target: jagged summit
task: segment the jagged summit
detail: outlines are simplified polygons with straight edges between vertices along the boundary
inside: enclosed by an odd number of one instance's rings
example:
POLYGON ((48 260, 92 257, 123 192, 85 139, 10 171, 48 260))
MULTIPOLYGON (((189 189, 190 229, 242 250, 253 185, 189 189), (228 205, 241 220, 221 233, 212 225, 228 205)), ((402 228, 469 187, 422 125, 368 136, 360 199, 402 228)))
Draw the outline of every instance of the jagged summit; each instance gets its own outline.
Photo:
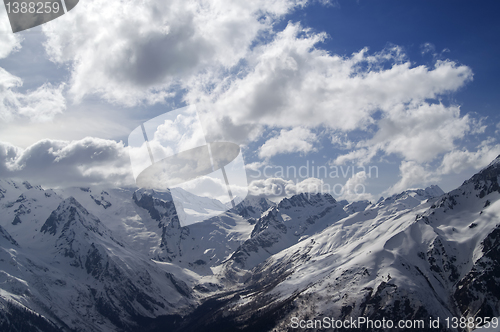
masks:
POLYGON ((335 204, 336 200, 328 193, 300 193, 287 198, 283 198, 278 204, 278 208, 300 207, 304 207, 308 205, 311 206, 319 204, 335 204))
POLYGON ((159 191, 152 189, 145 189, 141 188, 134 191, 134 199, 140 201, 144 195, 145 196, 153 197, 167 201, 171 201, 172 200, 172 196, 171 191, 167 189, 163 191, 159 191))
POLYGON ((99 219, 89 214, 89 212, 73 197, 69 197, 61 202, 55 212, 54 210, 39 231, 43 233, 48 233, 52 235, 66 231, 70 228, 72 224, 77 224, 82 226, 89 231, 97 232, 102 234, 103 230, 102 229, 103 227, 99 219))
POLYGON ((410 196, 420 200, 423 200, 438 197, 446 193, 438 186, 436 185, 432 185, 423 189, 409 189, 397 194, 395 194, 385 199, 386 200, 397 200, 406 197, 410 196))
POLYGON ((400 211, 414 208, 430 200, 435 199, 445 194, 443 190, 437 185, 433 185, 423 189, 409 189, 397 194, 395 194, 387 198, 380 198, 378 202, 375 205, 375 207, 387 207, 387 213, 394 213, 400 211))
POLYGON ((355 201, 351 203, 347 203, 344 207, 344 210, 348 215, 353 214, 357 212, 364 211, 367 207, 371 205, 371 202, 367 200, 363 200, 359 201, 355 201))
POLYGON ((499 176, 500 178, 500 155, 497 158, 479 172, 463 183, 463 187, 469 184, 473 185, 475 189, 480 191, 480 196, 482 197, 496 191, 500 193, 499 176))
POLYGON ((245 199, 236 205, 234 209, 237 213, 243 217, 248 218, 258 219, 262 214, 264 212, 277 204, 263 196, 256 196, 248 195, 245 199))

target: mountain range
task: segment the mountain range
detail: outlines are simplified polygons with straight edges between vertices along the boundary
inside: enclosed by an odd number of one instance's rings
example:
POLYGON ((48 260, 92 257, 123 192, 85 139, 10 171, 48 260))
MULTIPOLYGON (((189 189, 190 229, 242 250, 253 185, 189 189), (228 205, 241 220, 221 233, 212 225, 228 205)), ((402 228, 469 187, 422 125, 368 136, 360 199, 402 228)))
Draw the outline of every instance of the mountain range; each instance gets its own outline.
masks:
MULTIPOLYGON (((472 327, 460 325, 460 318, 475 322, 474 326, 500 316, 500 157, 451 192, 445 193, 437 186, 408 190, 376 202, 362 201, 354 202, 338 201, 328 194, 298 194, 276 203, 264 197, 249 196, 234 207, 216 200, 195 196, 179 189, 157 191, 133 188, 86 188, 46 189, 20 180, 0 179, 0 331, 284 331, 293 330, 321 331, 329 329, 324 322, 356 320, 422 322, 421 331, 470 331, 472 327), (180 220, 201 215, 208 217, 206 221, 182 227, 180 220), (173 203, 173 196, 185 202, 183 211, 177 212, 173 203)), ((367 324, 355 327, 360 331, 374 331, 367 324)), ((336 331, 351 330, 344 325, 336 331)))

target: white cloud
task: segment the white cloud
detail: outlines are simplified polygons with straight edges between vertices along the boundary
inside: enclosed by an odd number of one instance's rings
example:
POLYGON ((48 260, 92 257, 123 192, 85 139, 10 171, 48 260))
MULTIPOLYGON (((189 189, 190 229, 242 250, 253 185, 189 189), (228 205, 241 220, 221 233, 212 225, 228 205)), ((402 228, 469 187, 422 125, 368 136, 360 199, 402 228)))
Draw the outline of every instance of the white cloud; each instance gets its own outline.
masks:
POLYGON ((258 171, 264 166, 268 164, 265 162, 251 162, 253 163, 246 164, 245 167, 248 170, 254 171, 258 171))
POLYGON ((330 164, 339 165, 343 165, 356 160, 359 165, 364 165, 368 164, 373 157, 378 153, 377 148, 360 148, 362 149, 357 149, 345 154, 339 156, 335 159, 330 162, 330 164))
POLYGON ((346 133, 340 134, 342 133, 335 133, 331 135, 331 144, 342 149, 351 149, 355 147, 355 143, 352 140, 348 139, 347 135, 346 133))
POLYGON ((268 178, 264 179, 251 181, 248 187, 249 194, 256 196, 275 196, 282 197, 289 196, 290 193, 287 193, 286 188, 288 186, 293 186, 294 182, 290 180, 285 180, 281 178, 268 178))
MULTIPOLYGON (((312 128, 325 127, 334 132, 332 143, 342 148, 352 150, 334 159, 333 164, 344 164, 352 160, 362 165, 370 162, 377 154, 386 155, 394 154, 403 159, 401 179, 391 190, 398 190, 404 187, 437 180, 437 175, 428 175, 423 178, 413 177, 413 173, 423 173, 421 163, 428 162, 456 148, 456 143, 467 134, 480 131, 476 122, 467 115, 462 117, 459 107, 430 101, 446 93, 456 91, 473 79, 471 68, 446 60, 437 60, 434 66, 412 66, 400 47, 393 47, 371 55, 366 48, 348 57, 331 55, 317 48, 316 44, 324 40, 325 34, 313 34, 296 24, 289 24, 271 43, 258 47, 249 61, 251 68, 246 75, 232 80, 228 80, 205 95, 199 85, 187 95, 192 100, 210 100, 214 102, 217 116, 212 119, 212 125, 234 139, 241 139, 238 135, 231 137, 232 133, 243 134, 260 127, 291 127, 312 128), (345 139, 345 134, 358 129, 368 134, 374 131, 372 138, 355 143, 345 139)), ((260 158, 268 158, 281 152, 307 150, 311 148, 313 141, 290 137, 280 140, 281 135, 266 142, 259 151, 260 158)))
POLYGON ((17 156, 23 151, 20 149, 10 144, 0 142, 0 174, 5 175, 3 174, 8 174, 9 170, 9 168, 15 163, 17 156))
POLYGON ((439 177, 433 170, 418 163, 414 161, 402 161, 400 167, 400 175, 401 179, 387 190, 386 190, 384 194, 391 195, 395 193, 399 193, 410 188, 419 187, 424 187, 430 184, 433 184, 439 181, 439 177))
POLYGON ((59 85, 58 87, 54 87, 50 84, 44 84, 34 91, 28 92, 27 94, 17 96, 20 102, 20 106, 18 110, 19 115, 27 117, 36 122, 41 122, 50 121, 55 116, 63 112, 66 108, 66 102, 62 92, 64 88, 64 84, 59 85))
POLYGON ((278 154, 300 152, 305 154, 314 150, 313 145, 317 138, 316 135, 306 128, 297 127, 290 130, 282 129, 278 135, 266 141, 259 149, 259 156, 262 158, 269 158, 278 154))
POLYGON ((21 44, 22 38, 19 34, 13 34, 6 11, 2 10, 0 12, 0 58, 6 58, 11 52, 15 52, 21 48, 21 44))
POLYGON ((343 187, 342 194, 339 198, 344 199, 350 202, 365 200, 374 201, 374 196, 366 191, 366 185, 368 177, 365 171, 362 171, 357 173, 346 181, 346 183, 343 187))
POLYGON ((52 60, 59 63, 69 63, 72 67, 70 90, 77 101, 87 95, 96 94, 110 101, 131 106, 142 102, 153 103, 159 102, 172 95, 172 89, 183 85, 190 80, 197 80, 196 75, 209 69, 225 70, 236 65, 246 56, 252 43, 260 32, 270 30, 273 22, 293 8, 306 4, 306 0, 264 0, 241 2, 230 1, 178 0, 163 2, 148 0, 139 2, 131 0, 117 1, 89 0, 79 4, 78 10, 44 25, 43 29, 47 35, 46 48, 52 60))
MULTIPOLYGON (((9 122, 17 118, 27 118, 34 122, 42 122, 50 120, 57 114, 63 112, 66 106, 64 97, 62 96, 63 84, 57 87, 53 87, 49 84, 45 84, 33 91, 29 91, 25 93, 20 93, 16 91, 23 83, 22 79, 10 73, 3 68, 0 68, 0 121, 5 122, 9 122)), ((0 15, 0 59, 8 57, 12 53, 14 53, 20 49, 22 39, 21 35, 12 33, 8 17, 6 11, 1 10, 0 15)))
POLYGON ((440 164, 437 168, 414 161, 402 161, 400 167, 400 180, 383 193, 389 195, 401 192, 409 188, 422 187, 438 183, 444 175, 457 174, 469 170, 474 170, 476 171, 485 167, 500 154, 500 144, 495 143, 497 139, 491 138, 485 140, 480 144, 474 153, 466 149, 458 150, 453 150, 445 154, 442 159, 440 164))
POLYGON ((486 129, 479 121, 472 119, 467 115, 461 116, 459 107, 437 104, 423 103, 418 105, 399 105, 384 113, 383 117, 377 123, 377 130, 371 139, 358 142, 355 149, 345 154, 336 157, 331 163, 336 164, 342 164, 355 161, 359 164, 367 164, 379 153, 386 155, 394 154, 406 161, 414 161, 420 164, 432 161, 446 153, 455 149, 458 141, 468 134, 481 133, 486 129))
MULTIPOLYGON (((96 185, 110 187, 137 187, 133 175, 130 160, 130 148, 124 146, 122 142, 97 138, 87 137, 87 138, 73 141, 51 140, 46 139, 38 142, 25 149, 21 149, 7 143, 0 142, 0 178, 16 178, 25 180, 51 188, 96 185)), ((225 202, 229 200, 227 187, 221 173, 218 178, 213 174, 197 178, 177 185, 198 195, 220 199, 225 202)), ((233 196, 245 197, 247 193, 247 188, 242 186, 240 182, 236 181, 230 185, 233 196)), ((183 172, 187 172, 184 166, 183 172)))
POLYGON ((412 67, 401 48, 395 46, 373 54, 364 49, 347 57, 332 55, 315 46, 327 37, 325 34, 316 34, 301 28, 299 24, 289 24, 272 42, 255 48, 248 58, 248 69, 239 73, 238 78, 227 78, 218 85, 209 84, 205 89, 199 84, 192 86, 187 96, 188 101, 210 100, 215 103, 218 115, 213 121, 213 126, 222 126, 221 132, 244 131, 257 125, 282 128, 301 126, 309 128, 323 126, 345 132, 357 129, 365 129, 377 121, 371 116, 380 111, 384 114, 398 109, 401 113, 410 105, 419 105, 428 99, 434 99, 442 94, 456 90, 472 79, 472 72, 468 67, 449 61, 438 60, 433 67, 422 66, 412 67))
MULTIPOLYGON (((489 152, 473 152, 457 150, 457 141, 469 134, 484 132, 484 127, 469 116, 462 116, 458 107, 435 103, 442 95, 456 91, 474 78, 470 68, 448 60, 437 60, 434 65, 416 65, 409 61, 402 47, 392 46, 378 52, 369 52, 366 48, 347 56, 328 53, 317 46, 328 37, 325 33, 315 33, 291 22, 282 32, 273 32, 273 24, 294 8, 305 5, 307 1, 281 0, 236 2, 232 1, 176 0, 165 2, 125 0, 121 1, 89 0, 79 4, 79 9, 42 26, 48 38, 45 47, 52 61, 70 67, 70 79, 67 84, 54 87, 48 84, 23 94, 17 92, 23 81, 2 69, 0 77, 0 119, 6 121, 23 118, 39 121, 51 120, 66 109, 63 91, 66 87, 76 100, 95 95, 111 102, 129 106, 145 103, 154 104, 176 96, 189 103, 199 102, 213 104, 214 116, 204 124, 230 141, 260 140, 265 129, 277 129, 280 135, 270 138, 259 150, 258 156, 266 161, 281 153, 307 153, 314 150, 316 128, 335 133, 331 144, 348 151, 334 160, 337 165, 352 161, 365 164, 378 155, 395 155, 401 158, 401 180, 390 190, 395 190, 436 179, 437 175, 425 164, 445 155, 440 172, 455 172, 461 168, 460 163, 472 164, 490 156, 489 152), (358 141, 349 133, 361 130, 371 138, 358 141)), ((42 141, 23 151, 4 147, 3 173, 38 178, 55 183, 57 170, 72 183, 88 182, 130 183, 128 160, 121 144, 89 139, 85 148, 69 142, 42 141), (109 168, 86 155, 89 150, 109 156, 109 168), (74 164, 78 158, 69 152, 79 150, 83 155, 82 164, 74 164), (40 170, 35 167, 36 162, 43 166, 40 170)), ((276 189, 279 184, 294 190, 302 187, 289 181, 266 179, 254 183, 254 190, 276 189)), ((0 36, 0 58, 20 47, 19 40, 0 36)), ((179 140, 173 131, 166 131, 160 140, 179 140)), ((316 182, 309 180, 301 185, 307 189, 316 182)), ((257 169, 261 164, 257 163, 247 167, 257 169)), ((359 180, 354 178, 347 181, 350 185, 359 180)), ((423 48, 435 52, 430 44, 423 48)))
POLYGON ((427 162, 432 160, 442 153, 449 151, 453 149, 455 140, 464 137, 470 128, 468 115, 461 117, 459 107, 447 107, 441 104, 432 104, 424 103, 415 107, 403 109, 404 105, 400 105, 386 113, 386 116, 378 122, 379 129, 372 139, 366 145, 383 150, 387 154, 395 153, 401 155, 406 160, 413 160, 419 162, 427 162))
POLYGON ((331 187, 322 180, 317 178, 307 178, 301 181, 294 182, 293 180, 287 180, 275 177, 276 178, 269 178, 251 181, 248 187, 249 194, 257 196, 264 196, 280 198, 287 197, 302 193, 318 193, 331 194, 331 187))
POLYGON ((64 83, 55 88, 50 84, 44 84, 35 90, 24 93, 20 93, 15 90, 23 85, 22 79, 11 74, 2 68, 0 68, 0 120, 8 122, 18 118, 27 118, 34 122, 44 122, 52 120, 54 116, 63 112, 66 108, 66 102, 63 95, 64 83))
MULTIPOLYGON (((228 203, 230 201, 227 187, 224 179, 212 176, 203 176, 179 185, 179 187, 189 192, 198 196, 212 198, 216 199, 224 203, 228 203)), ((240 186, 235 185, 231 185, 231 193, 233 197, 245 198, 247 194, 247 189, 240 186)))
POLYGON ((442 174, 459 173, 465 170, 470 169, 478 170, 486 166, 500 154, 500 144, 493 144, 496 142, 490 139, 482 144, 477 151, 471 152, 466 149, 462 150, 455 150, 451 151, 444 156, 440 168, 437 170, 442 174))

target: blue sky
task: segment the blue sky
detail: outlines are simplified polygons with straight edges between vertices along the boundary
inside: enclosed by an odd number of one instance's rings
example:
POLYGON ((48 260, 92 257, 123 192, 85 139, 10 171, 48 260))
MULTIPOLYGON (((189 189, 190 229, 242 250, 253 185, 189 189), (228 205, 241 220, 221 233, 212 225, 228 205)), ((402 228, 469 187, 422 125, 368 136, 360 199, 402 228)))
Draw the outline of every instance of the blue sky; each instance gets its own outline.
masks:
POLYGON ((289 19, 301 21, 305 26, 309 26, 319 31, 327 31, 331 38, 324 43, 323 47, 333 53, 342 54, 350 54, 367 45, 372 50, 382 49, 389 43, 404 47, 411 60, 418 63, 429 64, 434 60, 431 54, 421 55, 421 45, 431 43, 437 53, 448 50, 440 56, 468 65, 474 71, 474 81, 467 85, 467 88, 460 91, 459 100, 464 112, 476 111, 492 116, 497 114, 499 104, 498 89, 498 77, 500 73, 500 64, 498 60, 500 56, 500 22, 497 15, 500 5, 497 1, 482 1, 479 5, 466 1, 339 1, 337 6, 327 7, 317 4, 313 4, 303 11, 298 11, 290 15, 289 19))
POLYGON ((241 144, 247 166, 251 192, 289 194, 299 191, 320 189, 349 200, 374 199, 410 188, 439 184, 445 190, 451 190, 499 154, 498 134, 500 130, 499 95, 500 22, 496 16, 500 5, 495 1, 485 1, 477 5, 464 1, 314 1, 285 0, 245 2, 225 1, 146 1, 141 4, 130 0, 114 3, 98 0, 86 0, 62 17, 40 27, 12 35, 3 7, 0 13, 0 156, 0 176, 24 178, 46 186, 92 185, 117 186, 134 185, 126 146, 129 133, 144 121, 189 104, 210 105, 212 115, 205 123, 217 138, 241 144), (311 177, 286 175, 287 170, 308 167, 311 177), (311 176, 313 165, 328 169, 328 176, 311 176))

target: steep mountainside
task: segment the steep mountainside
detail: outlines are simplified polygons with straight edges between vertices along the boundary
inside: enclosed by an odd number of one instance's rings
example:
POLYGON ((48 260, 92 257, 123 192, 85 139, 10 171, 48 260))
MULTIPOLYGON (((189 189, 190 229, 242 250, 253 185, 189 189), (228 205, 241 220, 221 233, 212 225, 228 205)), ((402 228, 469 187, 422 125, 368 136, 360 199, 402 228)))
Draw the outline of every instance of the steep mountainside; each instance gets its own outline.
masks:
MULTIPOLYGON (((179 190, 161 192, 139 189, 76 188, 54 191, 31 186, 28 182, 0 180, 0 329, 18 331, 37 328, 41 331, 247 331, 289 331, 293 323, 302 320, 330 318, 354 321, 360 317, 373 320, 424 322, 423 331, 466 331, 459 326, 447 328, 446 318, 459 317, 474 319, 500 316, 500 157, 452 192, 444 193, 438 186, 406 191, 373 203, 337 201, 328 194, 298 194, 276 204, 262 197, 248 197, 234 208, 215 200, 195 196, 179 190), (205 221, 182 227, 180 219, 202 214, 207 217, 205 221), (184 199, 185 210, 178 214, 173 203, 173 196, 184 199), (440 321, 434 329, 429 326, 429 318, 440 321)), ((358 326, 358 331, 373 331, 369 326, 358 326)), ((307 330, 319 331, 329 328, 317 326, 307 330)))
MULTIPOLYGON (((28 308, 45 317, 50 326, 54 325, 64 329, 107 331, 111 329, 135 330, 137 326, 137 317, 150 317, 181 312, 188 309, 193 303, 190 289, 182 279, 182 275, 177 277, 139 254, 126 248, 99 219, 91 214, 75 199, 71 197, 60 202, 43 223, 34 221, 31 226, 36 227, 16 241, 4 228, 0 228, 2 295, 2 299, 8 304, 9 312, 24 312, 28 308)), ((31 198, 26 194, 24 199, 6 203, 5 208, 17 211, 21 204, 35 210, 34 203, 43 205, 42 197, 53 198, 35 192, 37 198, 31 198)), ((11 228, 21 225, 10 223, 11 228)), ((22 223, 28 223, 28 217, 22 223)), ((37 214, 44 218, 43 213, 37 214)))
MULTIPOLYGON (((373 320, 392 319, 396 325, 400 320, 409 320, 429 331, 466 330, 446 325, 446 318, 461 317, 479 320, 483 317, 498 317, 500 313, 499 271, 500 195, 498 183, 500 163, 496 161, 452 192, 436 197, 443 192, 435 187, 416 191, 412 190, 388 198, 333 223, 323 230, 273 255, 250 271, 245 287, 235 288, 232 300, 219 302, 220 306, 202 323, 185 324, 182 329, 186 331, 228 327, 254 331, 261 329, 289 330, 293 321, 329 318, 348 320, 363 317, 373 320), (439 328, 429 326, 429 317, 439 320, 439 328)), ((360 331, 373 331, 373 326, 357 326, 360 331)), ((308 331, 322 330, 320 325, 308 331)))

